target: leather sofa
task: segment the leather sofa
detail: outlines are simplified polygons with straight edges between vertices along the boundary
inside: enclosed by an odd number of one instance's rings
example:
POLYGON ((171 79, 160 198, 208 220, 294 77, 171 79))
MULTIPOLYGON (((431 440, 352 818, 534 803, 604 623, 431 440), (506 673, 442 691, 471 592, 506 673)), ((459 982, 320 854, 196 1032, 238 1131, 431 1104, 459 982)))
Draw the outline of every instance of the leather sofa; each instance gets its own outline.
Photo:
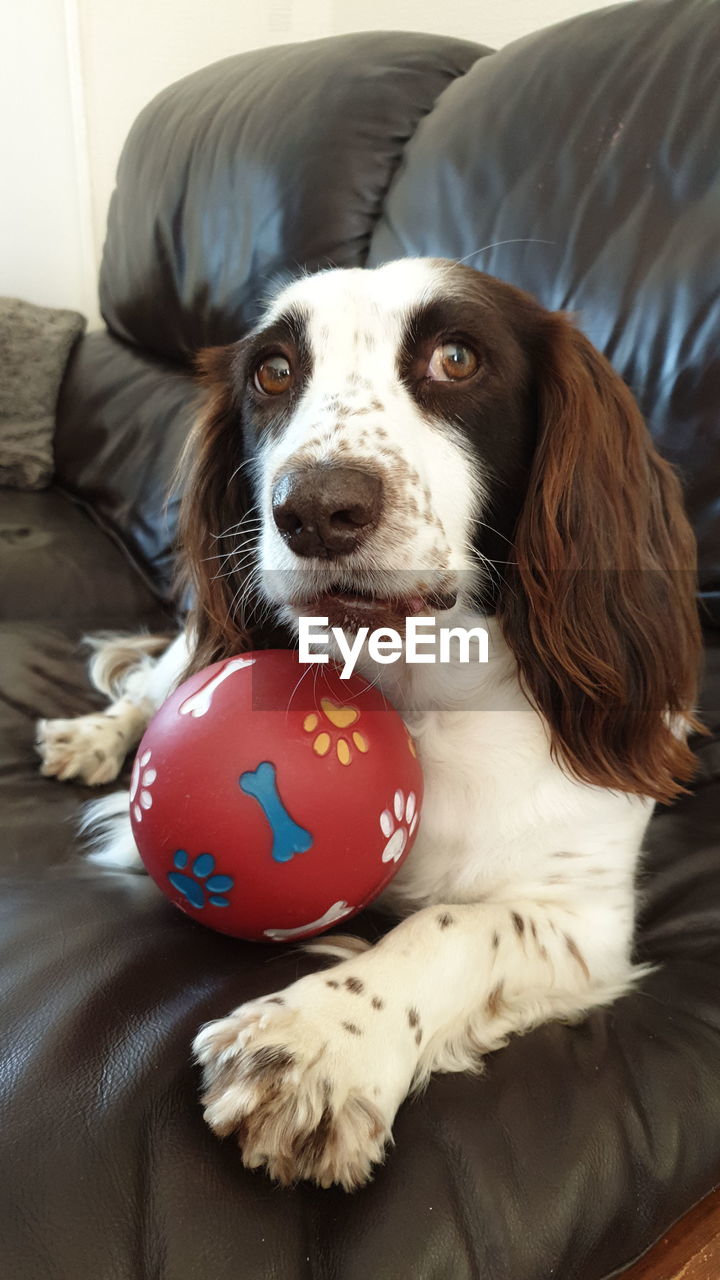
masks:
MULTIPOLYGON (((720 139, 716 0, 640 0, 563 23, 495 53, 478 44, 430 35, 362 34, 232 56, 169 87, 141 113, 126 143, 110 211, 100 284, 105 327, 80 341, 63 385, 58 412, 55 485, 43 493, 0 493, 0 725, 1 869, 0 1265, 5 1280, 293 1280, 310 1276, 346 1280, 600 1280, 618 1272, 720 1181, 720 403, 717 156, 720 139), (576 1027, 543 1026, 490 1058, 483 1077, 439 1076, 398 1114, 395 1146, 369 1186, 354 1195, 302 1185, 283 1190, 243 1168, 232 1142, 218 1143, 202 1121, 189 1045, 199 1024, 312 968, 319 962, 293 949, 245 944, 204 930, 168 905, 145 876, 97 868, 83 859, 75 821, 89 790, 40 778, 33 749, 34 719, 92 710, 79 642, 87 631, 172 628, 171 574, 175 505, 164 508, 166 486, 198 401, 191 363, 199 347, 235 340, 254 319, 270 280, 299 266, 362 265, 415 253, 458 257, 536 293, 548 307, 569 309, 633 388, 661 449, 680 469, 700 548, 700 603, 708 640, 702 712, 711 734, 697 742, 698 773, 690 794, 652 819, 642 880, 637 953, 657 968, 636 992, 576 1027)), ((357 921, 357 932, 376 937, 381 924, 370 911, 357 921)))

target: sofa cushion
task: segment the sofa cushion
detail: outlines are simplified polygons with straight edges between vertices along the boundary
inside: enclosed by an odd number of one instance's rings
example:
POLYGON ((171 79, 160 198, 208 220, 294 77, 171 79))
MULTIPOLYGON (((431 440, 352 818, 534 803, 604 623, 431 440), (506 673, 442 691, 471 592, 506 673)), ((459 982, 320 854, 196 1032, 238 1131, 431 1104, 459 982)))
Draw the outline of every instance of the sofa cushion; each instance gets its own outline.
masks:
POLYGON ((101 330, 88 335, 77 347, 61 389, 55 442, 56 482, 86 505, 95 521, 120 539, 137 564, 151 573, 155 587, 167 596, 171 594, 178 494, 170 492, 174 471, 200 402, 200 389, 190 371, 143 353, 101 330))

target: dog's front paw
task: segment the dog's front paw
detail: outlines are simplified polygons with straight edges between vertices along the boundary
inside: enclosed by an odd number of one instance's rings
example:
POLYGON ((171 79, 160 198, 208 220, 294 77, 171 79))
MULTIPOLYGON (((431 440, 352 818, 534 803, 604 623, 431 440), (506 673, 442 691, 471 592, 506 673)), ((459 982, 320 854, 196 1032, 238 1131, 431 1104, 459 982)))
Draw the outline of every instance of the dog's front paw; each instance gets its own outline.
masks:
POLYGON ((204 1075, 203 1101, 206 1120, 218 1136, 237 1135, 246 1167, 262 1167, 284 1185, 306 1178, 326 1187, 336 1182, 350 1191, 368 1181, 373 1165, 382 1160, 396 1109, 409 1087, 416 1062, 413 1037, 406 1036, 395 1046, 383 1000, 369 993, 363 1001, 357 991, 359 980, 311 975, 281 993, 243 1005, 228 1017, 205 1026, 193 1046, 204 1075))
POLYGON ((54 776, 63 781, 78 777, 88 785, 99 786, 114 780, 121 770, 127 749, 127 739, 116 721, 100 712, 71 719, 40 720, 37 725, 35 746, 42 760, 40 771, 44 776, 54 776))

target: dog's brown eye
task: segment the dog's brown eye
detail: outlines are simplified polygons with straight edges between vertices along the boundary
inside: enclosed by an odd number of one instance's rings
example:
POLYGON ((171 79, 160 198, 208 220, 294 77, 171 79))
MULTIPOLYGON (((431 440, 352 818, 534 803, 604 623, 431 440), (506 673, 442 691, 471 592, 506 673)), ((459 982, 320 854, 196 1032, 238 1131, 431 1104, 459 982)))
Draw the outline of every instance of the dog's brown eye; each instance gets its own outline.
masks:
POLYGON ((278 354, 265 358, 256 368, 254 376, 254 382, 257 389, 267 395, 279 395, 286 391, 291 383, 292 373, 290 363, 285 356, 278 354))
POLYGON ((477 372, 479 365, 478 358, 472 350, 461 342, 446 342, 435 347, 428 368, 428 378, 440 381, 459 381, 467 379, 477 372))

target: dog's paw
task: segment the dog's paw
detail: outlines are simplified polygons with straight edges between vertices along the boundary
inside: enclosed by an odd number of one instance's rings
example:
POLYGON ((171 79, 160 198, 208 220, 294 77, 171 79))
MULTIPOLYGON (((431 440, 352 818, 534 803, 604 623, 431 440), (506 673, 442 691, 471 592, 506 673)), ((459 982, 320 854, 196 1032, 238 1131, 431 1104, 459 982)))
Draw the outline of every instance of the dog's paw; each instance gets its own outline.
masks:
POLYGON ((395 1044, 385 1002, 365 989, 361 980, 350 976, 343 982, 332 969, 329 982, 324 973, 302 979, 284 992, 243 1005, 228 1017, 203 1027, 194 1044, 195 1056, 203 1068, 203 1100, 206 1121, 218 1136, 237 1135, 246 1168, 264 1167, 271 1177, 286 1185, 305 1178, 326 1187, 336 1183, 351 1191, 369 1180, 373 1165, 383 1160, 395 1113, 410 1084, 416 1063, 414 1038, 406 1034, 395 1044))
POLYGON ((90 786, 99 786, 114 780, 121 770, 127 750, 127 738, 116 720, 99 713, 70 719, 40 720, 37 725, 35 746, 41 758, 40 772, 46 776, 53 776, 62 781, 77 777, 90 786))

